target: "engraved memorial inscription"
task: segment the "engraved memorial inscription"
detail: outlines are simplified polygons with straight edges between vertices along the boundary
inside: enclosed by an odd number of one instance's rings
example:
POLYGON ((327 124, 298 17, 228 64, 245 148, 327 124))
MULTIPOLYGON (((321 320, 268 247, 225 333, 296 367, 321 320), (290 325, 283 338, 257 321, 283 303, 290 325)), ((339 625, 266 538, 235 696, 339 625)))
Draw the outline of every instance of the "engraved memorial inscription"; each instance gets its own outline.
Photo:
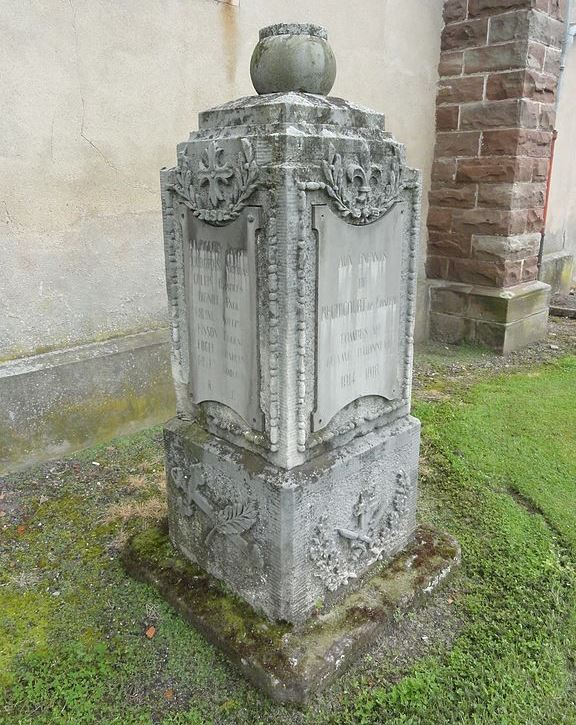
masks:
POLYGON ((251 207, 244 210, 238 219, 225 227, 211 226, 185 212, 186 284, 186 290, 189 313, 190 365, 190 392, 193 402, 215 401, 230 407, 253 428, 262 430, 262 416, 259 406, 259 384, 256 329, 256 290, 255 235, 259 225, 259 208, 251 207))
POLYGON ((335 414, 352 401, 365 395, 375 395, 394 400, 400 393, 400 312, 401 260, 400 247, 405 216, 405 202, 399 202, 383 217, 369 225, 357 226, 344 223, 325 205, 315 205, 313 211, 313 227, 318 232, 317 387, 316 409, 313 415, 313 429, 317 431, 327 425, 335 414))

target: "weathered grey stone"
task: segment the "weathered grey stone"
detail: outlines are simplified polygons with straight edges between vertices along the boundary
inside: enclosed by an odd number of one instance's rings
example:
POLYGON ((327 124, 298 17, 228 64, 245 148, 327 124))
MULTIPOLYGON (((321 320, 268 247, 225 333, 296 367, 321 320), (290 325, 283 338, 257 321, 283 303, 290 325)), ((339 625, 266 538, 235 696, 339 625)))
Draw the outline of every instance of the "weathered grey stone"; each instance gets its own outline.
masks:
POLYGON ((430 320, 430 332, 433 339, 451 343, 470 342, 485 345, 501 353, 511 352, 540 338, 545 335, 551 286, 538 281, 524 283, 503 289, 449 282, 435 281, 430 288, 431 313, 430 320))
POLYGON ((263 28, 260 32, 260 39, 253 52, 250 69, 253 85, 259 94, 294 91, 325 95, 331 91, 336 75, 336 62, 332 51, 327 41, 327 34, 324 28, 309 24, 278 24, 263 28))
POLYGON ((123 564, 132 575, 155 588, 213 644, 223 650, 245 676, 272 699, 284 704, 305 705, 314 694, 326 687, 367 650, 381 643, 382 637, 394 631, 396 621, 420 604, 443 583, 460 561, 460 548, 453 538, 421 525, 409 546, 389 563, 375 566, 360 588, 347 594, 341 603, 327 611, 318 605, 314 617, 302 625, 292 626, 286 623, 272 624, 222 587, 200 568, 180 559, 170 545, 163 530, 153 528, 131 539, 123 553, 123 564))
POLYGON ((8 361, 0 365, 0 473, 68 454, 75 450, 164 421, 175 409, 174 393, 170 378, 170 346, 168 330, 164 329, 120 337, 110 340, 8 361))
MULTIPOLYGON (((338 99, 291 91, 240 99, 201 114, 200 129, 178 147, 178 167, 162 171, 167 280, 172 322, 173 366, 179 417, 166 426, 170 537, 177 548, 270 618, 302 623, 320 600, 331 606, 378 561, 387 559, 410 542, 415 526, 419 423, 409 416, 420 195, 419 175, 406 166, 404 149, 385 132, 383 115, 338 99)), ((264 41, 290 40, 290 28, 264 32, 264 41)), ((323 42, 321 31, 298 38, 323 42)))
POLYGON ((552 294, 568 294, 573 284, 574 268, 574 258, 571 253, 564 251, 560 251, 543 255, 540 267, 539 278, 541 281, 550 285, 552 294))
POLYGON ((391 426, 383 427, 287 471, 267 463, 259 456, 228 443, 202 429, 198 424, 174 419, 165 428, 170 535, 175 545, 190 559, 221 580, 255 608, 273 619, 299 623, 307 618, 319 601, 329 607, 378 560, 388 559, 409 542, 415 530, 419 438, 420 422, 407 416, 391 426))
POLYGON ((494 259, 511 260, 522 259, 537 255, 540 243, 541 236, 539 233, 527 234, 507 236, 498 236, 472 235, 472 250, 475 257, 489 260, 494 259))

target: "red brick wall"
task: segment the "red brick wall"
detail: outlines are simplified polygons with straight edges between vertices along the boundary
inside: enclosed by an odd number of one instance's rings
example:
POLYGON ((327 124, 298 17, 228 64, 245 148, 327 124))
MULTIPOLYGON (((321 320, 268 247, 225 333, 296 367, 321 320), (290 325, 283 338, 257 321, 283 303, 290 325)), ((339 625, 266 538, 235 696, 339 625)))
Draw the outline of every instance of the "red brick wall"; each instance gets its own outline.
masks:
POLYGON ((563 22, 564 0, 447 0, 445 4, 437 102, 437 135, 428 221, 429 237, 427 268, 428 277, 498 287, 505 287, 537 279, 538 235, 542 228, 546 180, 554 120, 554 100, 564 31, 563 22), (502 244, 486 242, 486 237, 502 237, 502 244), (525 234, 522 239, 505 240, 525 234))

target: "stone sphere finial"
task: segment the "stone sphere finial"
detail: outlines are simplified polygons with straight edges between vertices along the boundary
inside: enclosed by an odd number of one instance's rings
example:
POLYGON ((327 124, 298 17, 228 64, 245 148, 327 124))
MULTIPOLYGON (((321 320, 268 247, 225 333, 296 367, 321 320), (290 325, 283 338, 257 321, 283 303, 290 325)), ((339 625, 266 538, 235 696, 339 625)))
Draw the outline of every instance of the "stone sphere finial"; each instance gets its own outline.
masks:
POLYGON ((293 91, 324 95, 330 92, 336 76, 336 61, 332 50, 327 40, 327 33, 324 27, 311 24, 277 24, 260 29, 260 39, 252 54, 250 70, 252 82, 258 94, 293 91))

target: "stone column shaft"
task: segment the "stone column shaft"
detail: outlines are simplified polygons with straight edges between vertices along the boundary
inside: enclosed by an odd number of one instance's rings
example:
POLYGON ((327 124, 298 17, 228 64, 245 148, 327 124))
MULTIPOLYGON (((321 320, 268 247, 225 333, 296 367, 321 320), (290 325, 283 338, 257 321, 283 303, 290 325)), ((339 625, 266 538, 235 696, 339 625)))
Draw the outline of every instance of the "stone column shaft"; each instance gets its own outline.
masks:
POLYGON ((554 100, 563 37, 562 4, 559 0, 446 0, 437 104, 437 135, 428 221, 429 241, 426 272, 431 280, 431 336, 453 342, 470 341, 484 344, 506 353, 544 336, 550 287, 538 281, 538 264, 554 116, 554 100))

